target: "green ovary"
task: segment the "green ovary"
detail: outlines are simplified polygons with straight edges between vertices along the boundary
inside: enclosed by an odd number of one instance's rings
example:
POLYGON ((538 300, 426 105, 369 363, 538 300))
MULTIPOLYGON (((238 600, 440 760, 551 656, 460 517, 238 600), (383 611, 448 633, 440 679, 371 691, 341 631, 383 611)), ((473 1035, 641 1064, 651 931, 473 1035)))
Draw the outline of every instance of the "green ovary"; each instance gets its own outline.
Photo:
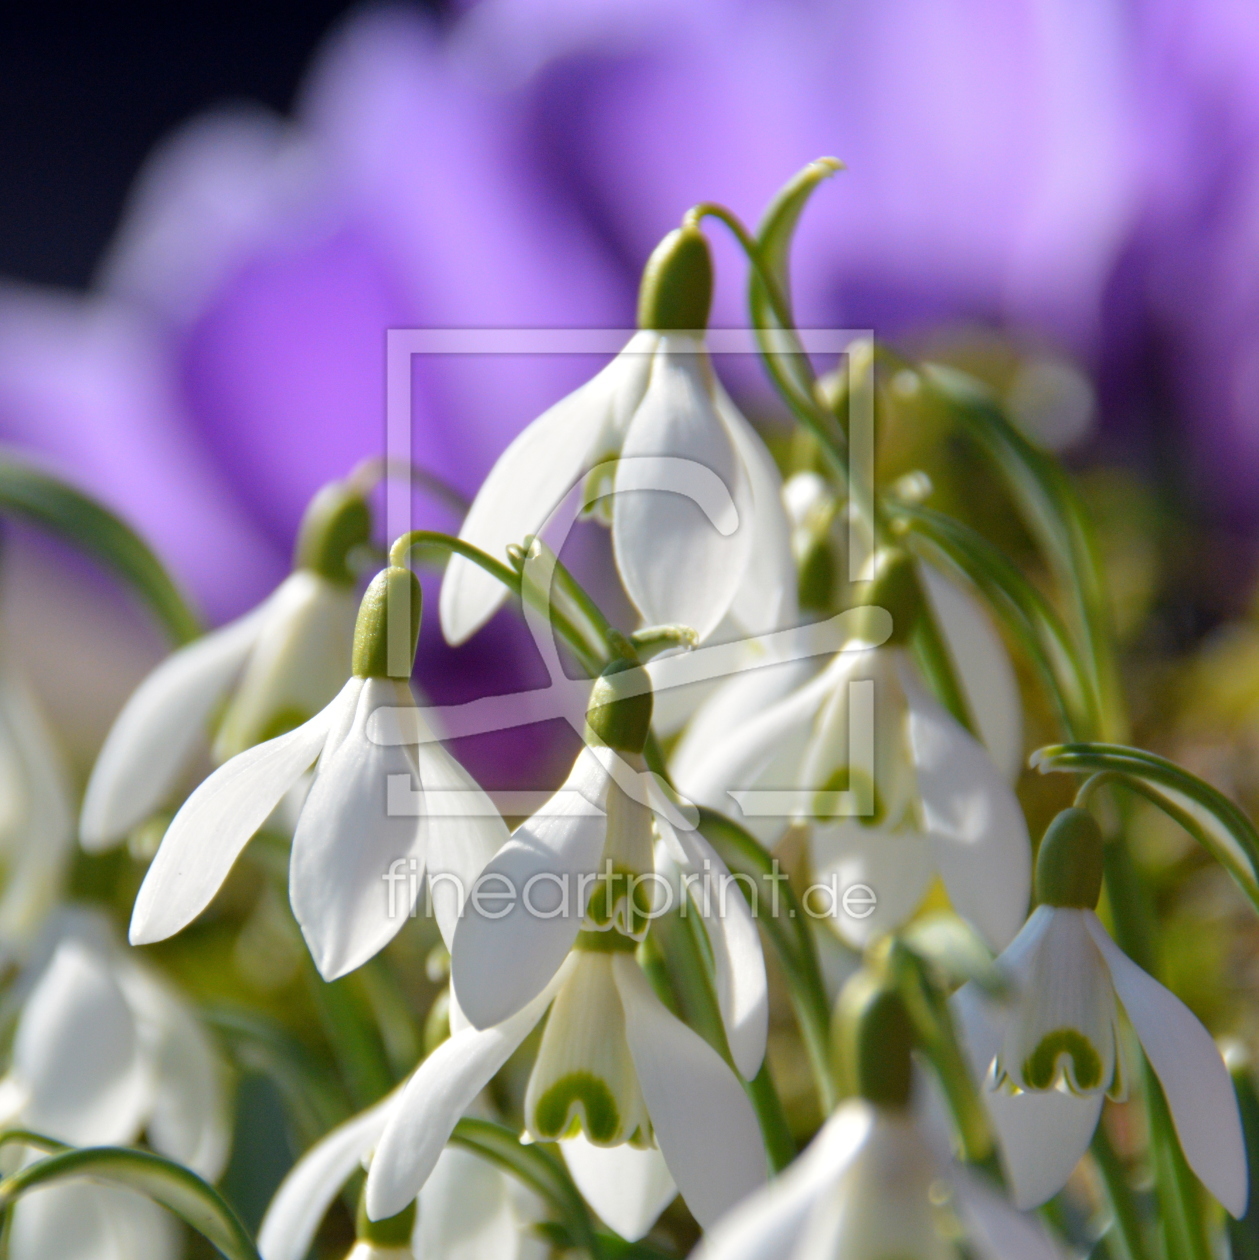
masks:
POLYGON ((1072 1071, 1068 1075, 1068 1084, 1079 1091, 1087 1092, 1099 1088, 1102 1080, 1102 1063, 1099 1054, 1087 1037, 1076 1029, 1060 1028, 1044 1036, 1023 1065, 1023 1079, 1030 1088, 1044 1090, 1052 1087, 1057 1076, 1059 1057, 1067 1054, 1072 1062, 1072 1071))
POLYGON ((583 1128, 591 1141, 597 1144, 611 1144, 617 1136, 620 1126, 620 1116, 614 1096, 606 1083, 588 1072, 578 1071, 564 1076, 550 1087, 538 1102, 533 1123, 540 1138, 551 1139, 573 1136, 583 1128))

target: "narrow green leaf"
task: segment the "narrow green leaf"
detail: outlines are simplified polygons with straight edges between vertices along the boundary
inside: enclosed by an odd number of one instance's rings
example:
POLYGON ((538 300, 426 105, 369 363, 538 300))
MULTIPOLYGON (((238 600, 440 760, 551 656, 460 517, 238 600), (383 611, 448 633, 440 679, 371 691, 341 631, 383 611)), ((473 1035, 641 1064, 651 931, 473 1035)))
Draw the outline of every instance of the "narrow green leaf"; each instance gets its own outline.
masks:
POLYGON ((0 458, 0 513, 26 520, 61 538, 96 559, 124 580, 150 607, 177 645, 191 641, 203 631, 200 621, 171 577, 147 543, 122 519, 78 489, 41 470, 9 458, 0 458))
MULTIPOLYGON (((1251 1187, 1259 1187, 1259 1095, 1251 1069, 1247 1065, 1233 1070, 1232 1076, 1243 1127, 1251 1187)), ((1227 1219, 1227 1227, 1232 1260, 1259 1260, 1259 1194, 1252 1193, 1246 1214, 1239 1220, 1227 1219)))
POLYGON ((102 1147, 62 1150, 29 1165, 0 1182, 0 1213, 6 1212, 26 1191, 80 1176, 140 1193, 174 1213, 209 1241, 228 1260, 259 1260, 258 1253, 241 1221, 218 1192, 196 1174, 152 1152, 127 1148, 102 1147))
POLYGON ((1095 743, 1080 743, 1044 747, 1034 754, 1030 763, 1042 773, 1069 772, 1103 775, 1142 795, 1174 819, 1230 872, 1254 907, 1259 911, 1259 834, 1243 811, 1216 789, 1188 771, 1155 754, 1127 746, 1095 743))
POLYGON ((980 382, 953 368, 929 363, 923 367, 923 377, 967 433, 978 443, 1004 476, 1064 595, 1071 600, 1099 724, 1096 734, 1121 739, 1126 732, 1126 719, 1111 642, 1110 617, 1100 562, 1088 515, 1066 471, 1050 456, 1036 448, 1011 424, 990 392, 980 382))

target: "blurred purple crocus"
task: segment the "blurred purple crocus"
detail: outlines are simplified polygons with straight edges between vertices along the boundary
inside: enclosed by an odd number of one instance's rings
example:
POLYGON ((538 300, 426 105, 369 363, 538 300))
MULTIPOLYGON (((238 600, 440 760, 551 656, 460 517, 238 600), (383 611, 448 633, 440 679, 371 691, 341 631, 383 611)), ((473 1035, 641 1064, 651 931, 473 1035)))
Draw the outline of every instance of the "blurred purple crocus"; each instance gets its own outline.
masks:
MULTIPOLYGON (((1259 337, 1252 247, 1259 217, 1259 89, 1252 71, 1259 24, 1243 0, 1098 0, 854 1, 482 0, 440 27, 412 9, 369 10, 348 21, 317 59, 291 122, 240 109, 194 120, 151 158, 93 292, 84 298, 14 288, 0 292, 0 437, 36 451, 137 522, 217 621, 243 609, 279 579, 302 506, 317 487, 383 446, 385 330, 395 326, 629 326, 639 267, 691 202, 716 198, 752 221, 782 181, 811 157, 836 152, 850 170, 816 199, 801 225, 795 278, 801 323, 870 328, 890 338, 944 322, 975 321, 1032 331, 1099 369, 1157 335, 1165 340, 1173 387, 1239 501, 1259 488, 1259 337)), ((413 365, 415 458, 470 495, 511 436, 598 366, 569 358, 448 358, 413 365)), ((517 680, 533 656, 494 624, 457 657, 431 642, 422 650, 421 673, 438 700, 462 699, 469 671, 517 680)), ((717 325, 740 323, 744 267, 718 229, 717 325)), ((454 525, 447 511, 418 499, 416 524, 454 525)))

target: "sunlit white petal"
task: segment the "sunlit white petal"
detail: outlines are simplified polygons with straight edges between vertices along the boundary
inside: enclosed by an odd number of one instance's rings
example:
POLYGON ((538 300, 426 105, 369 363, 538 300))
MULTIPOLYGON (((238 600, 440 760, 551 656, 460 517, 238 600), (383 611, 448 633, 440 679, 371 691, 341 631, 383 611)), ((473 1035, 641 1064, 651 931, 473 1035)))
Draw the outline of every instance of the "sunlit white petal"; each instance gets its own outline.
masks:
MULTIPOLYGON (((619 356, 596 376, 538 417, 508 445, 483 483, 461 528, 459 537, 500 560, 506 560, 506 547, 521 544, 526 535, 537 533, 550 514, 598 458, 613 453, 619 424, 644 391, 651 358, 642 351, 654 343, 655 335, 639 333, 619 356)), ((488 620, 506 598, 506 589, 482 569, 459 556, 452 556, 442 580, 440 614, 444 638, 453 645, 463 642, 488 620)))
POLYGON ((935 838, 936 862, 955 909, 975 925, 995 950, 1002 950, 1014 937, 1025 918, 1031 885, 1031 848, 1024 816, 1012 790, 985 750, 928 694, 909 669, 902 670, 902 681, 910 706, 910 734, 926 830, 935 838))
POLYGON ((617 567, 630 598, 648 624, 680 624, 692 627, 702 639, 710 635, 728 611, 746 571, 756 522, 748 476, 730 432, 717 415, 710 390, 711 368, 698 345, 686 337, 664 337, 653 359, 648 390, 634 414, 621 451, 613 514, 613 543, 617 567), (670 491, 629 488, 627 465, 638 459, 662 457, 691 461, 716 475, 734 500, 735 520, 719 520, 723 533, 690 496, 670 491))
POLYGON ((581 1194, 607 1225, 623 1238, 633 1242, 643 1237, 678 1192, 663 1157, 656 1147, 639 1148, 624 1144, 613 1147, 597 1147, 580 1134, 561 1142, 561 1149, 570 1172, 581 1194))
POLYGON ((352 678, 335 702, 304 725, 272 741, 250 748, 218 769, 194 791, 173 820, 146 875, 135 902, 130 931, 131 944, 146 944, 168 937, 183 928, 205 908, 221 886, 239 854, 282 797, 319 755, 340 706, 353 706, 363 680, 352 678))
POLYGON ((681 1195, 700 1224, 706 1227, 767 1179, 760 1129, 746 1095, 733 1071, 701 1037, 671 1015, 655 997, 635 958, 624 953, 613 957, 614 976, 625 1008, 626 1032, 642 1092, 658 1144, 681 1195))
POLYGON ((417 767, 412 752, 403 745, 375 743, 367 734, 368 719, 379 708, 411 703, 408 689, 387 678, 368 678, 362 683, 352 729, 334 750, 324 752, 296 828, 291 849, 289 886, 292 909, 321 976, 330 981, 360 966, 387 944, 406 922, 412 906, 409 878, 423 866, 425 819, 405 813, 390 813, 390 777, 410 786, 417 767), (391 870, 403 872, 402 893, 386 879, 391 870))
POLYGON ((334 1129, 307 1151, 287 1175, 272 1199, 259 1231, 258 1247, 263 1260, 305 1260, 319 1225, 336 1195, 377 1143, 399 1094, 395 1093, 334 1129))
POLYGON ((520 826, 480 876, 487 913, 478 909, 475 898, 456 929, 452 955, 452 980, 464 1013, 475 1027, 488 1028, 515 1013, 544 989, 568 954, 576 938, 592 887, 580 874, 597 871, 605 837, 606 819, 589 806, 603 804, 610 778, 595 752, 588 748, 581 752, 564 786, 532 819, 520 826), (514 900, 489 901, 487 897, 514 889, 514 900), (567 912, 559 899, 567 889, 567 912), (531 912, 525 901, 542 910, 543 914, 531 912))
POLYGON ((1211 1035, 1181 1001, 1128 958, 1111 939, 1095 916, 1089 913, 1088 930, 1107 963, 1117 993, 1165 1093, 1182 1149, 1191 1168, 1234 1217, 1240 1218, 1245 1212, 1248 1196, 1247 1164, 1236 1097, 1227 1068, 1211 1035))
POLYGON ((87 786, 80 823, 81 844, 91 852, 109 848, 152 814, 171 794, 198 744, 206 738, 206 727, 219 700, 242 667, 268 612, 266 601, 248 615, 176 651, 144 680, 120 711, 99 754, 87 786))

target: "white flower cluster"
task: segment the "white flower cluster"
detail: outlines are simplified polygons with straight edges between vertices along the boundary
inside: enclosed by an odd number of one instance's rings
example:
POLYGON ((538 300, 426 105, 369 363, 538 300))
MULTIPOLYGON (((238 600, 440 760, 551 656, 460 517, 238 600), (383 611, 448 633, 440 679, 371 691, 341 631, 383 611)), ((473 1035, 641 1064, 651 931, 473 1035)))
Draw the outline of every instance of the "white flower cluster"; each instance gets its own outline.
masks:
MULTIPOLYGON (((1117 948, 1097 914, 1105 841, 1086 809, 1065 810, 1042 841, 1037 864, 1013 782, 1024 756, 1019 688, 1001 640, 972 590, 918 558, 887 527, 852 599, 797 597, 809 554, 830 547, 838 486, 808 470, 784 485, 766 446, 720 385, 703 340, 712 282, 707 242, 691 221, 663 241, 646 270, 638 333, 608 367, 525 429, 497 461, 468 512, 441 585, 440 625, 452 646, 475 634, 513 590, 527 599, 527 558, 555 519, 585 510, 609 525, 616 572, 643 625, 633 637, 604 632, 604 666, 590 689, 583 744, 562 787, 510 833, 495 804, 443 745, 410 686, 423 597, 402 539, 359 599, 352 557, 371 543, 370 515, 360 490, 334 486, 311 505, 292 575, 254 612, 176 652, 139 687, 116 720, 86 787, 79 836, 93 855, 118 846, 177 795, 209 727, 217 766, 174 812, 133 904, 132 946, 177 935, 209 907, 252 838, 264 828, 285 838, 291 909, 318 973, 329 983, 369 963, 426 899, 450 959, 449 1032, 390 1094, 328 1134, 303 1156, 276 1194, 258 1239, 263 1260, 302 1260, 342 1187, 366 1167, 356 1258, 542 1256, 547 1205, 501 1170, 451 1142, 463 1118, 498 1114, 488 1086, 540 1027, 519 1106, 526 1143, 557 1143, 571 1181, 606 1225, 636 1243, 678 1195, 703 1231, 704 1260, 859 1260, 966 1255, 1031 1260, 1059 1253, 1030 1210, 1060 1192, 1091 1142, 1106 1097, 1123 1098, 1139 1074, 1134 1031, 1190 1168, 1233 1217, 1245 1212, 1248 1175, 1236 1100, 1219 1050, 1189 1009, 1117 948), (769 1176, 771 982, 762 943, 785 923, 809 955, 864 948, 876 992, 853 1017, 850 1094, 786 1173, 769 1176), (1009 1194, 958 1162, 920 1034, 896 989, 888 945, 924 908, 945 903, 993 953, 999 985, 967 982, 948 1005, 989 1119, 1009 1194), (724 814, 750 852, 792 860, 831 896, 825 916, 774 903, 770 925, 705 824, 724 814), (840 613, 847 602, 847 636, 828 655, 785 653, 780 633, 840 613), (716 1016, 702 1036, 668 979, 673 965, 707 987, 716 1016), (677 663, 712 649, 738 667, 667 696, 677 663), (930 636, 952 686, 923 668, 930 636), (665 919, 691 941, 693 954, 673 956, 665 919), (661 907, 656 880, 684 890, 661 907), (648 666, 650 643, 673 645, 648 666)), ((67 788, 21 690, 0 688, 0 769, 21 786, 31 842, 9 865, 34 924, 0 899, 0 932, 23 960, 22 1005, 0 1103, 12 1125, 80 1146, 138 1141, 213 1180, 229 1149, 215 1054, 191 1011, 96 920, 53 915, 36 934, 60 879, 70 830, 67 788)), ((78 1183, 32 1194, 14 1215, 9 1254, 167 1256, 177 1247, 166 1218, 131 1191, 78 1183)))

